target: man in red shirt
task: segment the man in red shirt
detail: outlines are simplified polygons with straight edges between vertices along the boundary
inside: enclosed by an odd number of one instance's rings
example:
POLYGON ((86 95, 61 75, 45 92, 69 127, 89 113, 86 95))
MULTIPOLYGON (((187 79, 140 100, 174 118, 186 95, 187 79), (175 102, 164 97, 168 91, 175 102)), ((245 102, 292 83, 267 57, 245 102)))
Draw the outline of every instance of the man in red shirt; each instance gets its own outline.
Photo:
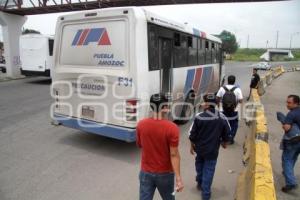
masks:
POLYGON ((163 200, 175 200, 174 191, 174 173, 176 182, 175 190, 178 192, 182 191, 184 186, 180 174, 180 156, 178 148, 179 142, 179 130, 177 125, 167 119, 166 116, 169 111, 168 100, 164 94, 153 94, 150 99, 150 106, 153 111, 153 116, 140 121, 137 126, 137 144, 142 150, 141 169, 139 177, 140 181, 140 191, 139 200, 152 200, 156 189, 157 188, 163 200))

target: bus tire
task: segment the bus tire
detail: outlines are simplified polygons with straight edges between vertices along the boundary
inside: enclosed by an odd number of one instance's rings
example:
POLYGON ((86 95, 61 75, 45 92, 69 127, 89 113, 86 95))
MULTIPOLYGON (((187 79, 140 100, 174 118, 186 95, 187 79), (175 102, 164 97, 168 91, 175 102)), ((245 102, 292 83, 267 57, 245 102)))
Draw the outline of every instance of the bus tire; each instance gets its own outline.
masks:
POLYGON ((185 124, 191 120, 193 116, 195 109, 194 104, 195 100, 195 96, 194 92, 190 92, 185 101, 186 105, 183 105, 183 106, 180 116, 182 118, 186 118, 184 119, 180 119, 176 120, 177 124, 183 125, 184 124, 185 124), (190 106, 191 105, 193 106, 190 106))

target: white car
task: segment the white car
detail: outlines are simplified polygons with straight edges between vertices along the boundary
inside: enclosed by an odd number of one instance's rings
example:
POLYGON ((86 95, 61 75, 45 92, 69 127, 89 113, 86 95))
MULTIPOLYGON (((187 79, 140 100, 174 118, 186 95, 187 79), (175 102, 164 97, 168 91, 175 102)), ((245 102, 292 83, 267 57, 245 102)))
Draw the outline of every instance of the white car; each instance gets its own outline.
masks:
POLYGON ((259 63, 251 65, 253 67, 254 67, 259 70, 270 70, 271 69, 271 65, 267 62, 259 62, 259 63))

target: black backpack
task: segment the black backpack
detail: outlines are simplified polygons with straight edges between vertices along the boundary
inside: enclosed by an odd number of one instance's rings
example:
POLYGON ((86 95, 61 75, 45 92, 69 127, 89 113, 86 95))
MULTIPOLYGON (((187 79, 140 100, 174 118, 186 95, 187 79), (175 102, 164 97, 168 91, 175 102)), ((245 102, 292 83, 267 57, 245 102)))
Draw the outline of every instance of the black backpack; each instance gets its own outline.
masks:
POLYGON ((236 96, 234 93, 234 90, 238 88, 237 87, 233 87, 230 91, 226 86, 223 86, 223 87, 225 91, 225 93, 222 98, 222 102, 223 110, 226 112, 233 112, 235 109, 237 105, 237 101, 236 96))

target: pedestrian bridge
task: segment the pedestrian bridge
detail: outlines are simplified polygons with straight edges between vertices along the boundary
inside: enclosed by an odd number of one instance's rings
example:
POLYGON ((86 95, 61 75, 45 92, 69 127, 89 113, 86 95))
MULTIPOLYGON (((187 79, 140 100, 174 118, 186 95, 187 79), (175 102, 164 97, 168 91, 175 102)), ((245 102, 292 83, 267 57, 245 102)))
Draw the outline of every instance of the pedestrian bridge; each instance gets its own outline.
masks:
MULTIPOLYGON (((41 14, 63 12, 85 10, 104 8, 111 7, 136 6, 164 5, 179 4, 204 3, 219 3, 242 2, 253 2, 253 0, 135 0, 137 1, 129 0, 58 0, 60 1, 54 0, 0 0, 0 10, 7 13, 19 15, 28 15, 41 14)), ((258 1, 282 1, 280 0, 255 0, 258 1)))
POLYGON ((288 58, 293 59, 294 57, 291 51, 292 50, 278 49, 268 49, 261 57, 260 55, 260 59, 267 61, 272 61, 272 58, 277 55, 282 55, 287 57, 288 58))

